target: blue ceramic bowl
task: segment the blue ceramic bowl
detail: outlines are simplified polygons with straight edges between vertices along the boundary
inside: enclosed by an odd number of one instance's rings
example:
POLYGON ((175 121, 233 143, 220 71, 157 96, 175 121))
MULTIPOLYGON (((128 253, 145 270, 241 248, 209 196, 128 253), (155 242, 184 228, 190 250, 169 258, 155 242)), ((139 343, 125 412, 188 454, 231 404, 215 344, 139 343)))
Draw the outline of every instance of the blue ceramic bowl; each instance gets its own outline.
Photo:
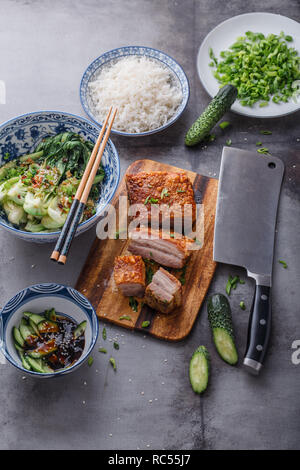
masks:
MULTIPOLYGON (((95 143, 100 131, 99 127, 82 117, 64 112, 58 111, 40 111, 22 115, 8 121, 0 126, 0 166, 9 161, 27 153, 31 153, 43 138, 63 132, 69 131, 77 133, 87 140, 95 143), (9 155, 8 160, 4 160, 5 155, 9 155)), ((76 235, 84 232, 96 224, 104 210, 106 206, 112 198, 118 186, 120 174, 120 163, 117 151, 111 140, 108 140, 102 159, 105 172, 105 177, 101 185, 101 193, 96 208, 96 214, 86 221, 82 222, 77 229, 76 235)), ((0 212, 0 225, 16 236, 27 241, 39 243, 51 242, 55 242, 59 235, 60 231, 44 233, 32 233, 21 230, 10 224, 4 214, 0 212)))
POLYGON ((86 69, 81 80, 80 87, 80 99, 83 107, 88 116, 99 125, 101 125, 93 113, 93 108, 88 90, 89 82, 94 81, 100 72, 102 67, 114 62, 126 56, 136 55, 139 56, 145 56, 157 60, 161 62, 170 69, 170 73, 179 84, 181 88, 183 97, 180 105, 171 119, 164 125, 158 128, 146 132, 134 133, 128 133, 112 129, 112 132, 119 135, 136 137, 150 135, 161 131, 173 124, 182 114, 187 104, 189 97, 189 85, 188 80, 181 66, 171 57, 163 52, 149 47, 135 46, 128 46, 111 50, 103 54, 94 60, 86 69))
POLYGON ((99 327, 96 314, 91 304, 83 295, 73 288, 57 284, 36 284, 21 291, 8 301, 1 311, 0 318, 0 333, 1 349, 8 361, 13 365, 24 372, 37 377, 46 378, 55 377, 67 374, 78 368, 87 358, 91 352, 97 340, 99 327), (38 314, 52 307, 59 313, 69 317, 79 323, 85 320, 87 321, 87 325, 85 333, 85 345, 83 353, 77 362, 69 368, 59 370, 54 373, 46 374, 26 370, 22 365, 21 361, 14 345, 14 341, 12 335, 12 330, 14 326, 18 326, 22 317, 24 311, 30 311, 38 314))

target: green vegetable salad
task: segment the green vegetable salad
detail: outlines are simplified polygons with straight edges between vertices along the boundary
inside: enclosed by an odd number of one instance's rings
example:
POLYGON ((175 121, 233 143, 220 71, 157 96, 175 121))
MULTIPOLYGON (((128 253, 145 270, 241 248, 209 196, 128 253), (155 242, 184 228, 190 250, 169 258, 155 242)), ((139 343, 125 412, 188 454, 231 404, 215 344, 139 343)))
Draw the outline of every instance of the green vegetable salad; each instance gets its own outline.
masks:
POLYGON ((291 45, 293 37, 286 35, 282 32, 278 35, 274 34, 265 35, 261 33, 255 33, 248 31, 245 36, 237 38, 237 40, 229 49, 220 53, 220 59, 217 59, 211 48, 209 54, 211 59, 210 66, 215 68, 214 76, 222 85, 229 84, 235 85, 238 90, 238 97, 243 106, 251 106, 258 101, 260 107, 267 106, 270 100, 276 103, 286 102, 299 91, 300 68, 300 57, 297 51, 291 45))
MULTIPOLYGON (((26 231, 33 232, 48 232, 60 229, 63 225, 69 211, 81 178, 93 148, 93 143, 83 140, 77 133, 65 132, 46 138, 40 143, 32 154, 22 156, 17 159, 9 161, 0 168, 0 207, 5 213, 10 223, 26 231)), ((104 179, 104 169, 100 167, 94 181, 93 187, 83 215, 83 220, 90 218, 95 212, 96 203, 99 197, 99 183, 104 179)))

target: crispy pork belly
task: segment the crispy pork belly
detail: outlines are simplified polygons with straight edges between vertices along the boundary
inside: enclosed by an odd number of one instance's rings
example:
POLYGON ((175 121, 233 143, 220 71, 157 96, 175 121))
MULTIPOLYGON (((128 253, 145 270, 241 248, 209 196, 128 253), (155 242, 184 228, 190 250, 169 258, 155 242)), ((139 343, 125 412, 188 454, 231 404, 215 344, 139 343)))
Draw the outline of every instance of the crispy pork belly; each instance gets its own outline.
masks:
POLYGON ((141 227, 141 229, 130 233, 131 238, 128 249, 132 254, 143 256, 141 257, 151 259, 164 266, 175 268, 182 268, 185 264, 190 254, 188 250, 190 245, 193 241, 185 237, 178 239, 169 237, 162 231, 148 230, 150 229, 141 227))
POLYGON ((132 296, 143 297, 145 289, 145 265, 143 260, 141 256, 128 255, 130 256, 119 256, 115 258, 114 269, 114 279, 117 286, 125 296, 132 296))
MULTIPOLYGON (((169 215, 172 226, 176 219, 182 220, 184 214, 183 209, 185 205, 190 204, 189 211, 193 223, 196 215, 196 206, 194 198, 194 193, 191 181, 183 171, 179 173, 162 171, 155 171, 151 172, 141 172, 126 176, 128 195, 131 205, 136 204, 144 204, 147 210, 147 215, 143 217, 142 223, 150 223, 150 214, 152 205, 159 206, 160 212, 160 222, 169 215)), ((186 209, 185 217, 188 217, 188 212, 186 209)), ((141 217, 139 213, 135 215, 141 217)))
POLYGON ((146 288, 144 301, 152 308, 166 314, 170 312, 181 305, 182 301, 182 288, 181 284, 177 279, 177 278, 161 267, 154 275, 150 284, 146 288))

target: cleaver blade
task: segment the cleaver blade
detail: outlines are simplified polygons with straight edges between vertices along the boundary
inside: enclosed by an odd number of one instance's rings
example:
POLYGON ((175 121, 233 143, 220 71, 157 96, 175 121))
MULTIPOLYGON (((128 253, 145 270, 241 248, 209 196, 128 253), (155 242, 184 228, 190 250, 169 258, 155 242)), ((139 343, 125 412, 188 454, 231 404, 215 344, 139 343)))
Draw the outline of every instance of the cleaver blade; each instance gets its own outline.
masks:
POLYGON ((214 239, 214 246, 213 257, 215 261, 244 267, 247 271, 247 275, 256 280, 256 290, 249 323, 247 351, 244 360, 244 365, 248 367, 251 372, 258 373, 261 368, 266 351, 269 337, 271 324, 270 295, 276 220, 277 211, 284 169, 283 163, 279 158, 234 148, 224 147, 221 162, 214 239))

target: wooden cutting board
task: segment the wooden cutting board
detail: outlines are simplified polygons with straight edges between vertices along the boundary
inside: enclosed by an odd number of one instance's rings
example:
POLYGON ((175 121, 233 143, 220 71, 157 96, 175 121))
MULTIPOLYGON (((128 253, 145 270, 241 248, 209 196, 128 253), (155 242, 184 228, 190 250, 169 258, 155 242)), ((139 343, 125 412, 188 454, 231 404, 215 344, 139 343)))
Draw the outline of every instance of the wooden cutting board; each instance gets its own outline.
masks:
MULTIPOLYGON (((196 202, 204 204, 204 242, 202 248, 193 252, 186 269, 185 278, 185 284, 183 288, 183 306, 167 316, 155 311, 139 300, 138 311, 134 312, 130 306, 128 298, 121 295, 116 289, 113 278, 113 270, 114 258, 126 252, 128 241, 119 239, 113 240, 109 239, 103 240, 95 239, 86 262, 77 282, 76 288, 90 300, 100 318, 126 328, 139 330, 159 338, 173 341, 177 341, 186 337, 191 330, 210 284, 216 267, 212 257, 213 247, 214 222, 217 196, 218 180, 202 176, 190 171, 185 171, 193 184, 196 202), (121 315, 129 315, 132 321, 119 319, 121 315), (150 320, 150 326, 146 328, 141 327, 145 320, 150 320)), ((182 171, 181 169, 168 165, 146 159, 136 161, 127 168, 127 173, 133 174, 143 171, 182 171)), ((112 203, 117 208, 120 195, 127 196, 125 177, 120 184, 112 203)))

